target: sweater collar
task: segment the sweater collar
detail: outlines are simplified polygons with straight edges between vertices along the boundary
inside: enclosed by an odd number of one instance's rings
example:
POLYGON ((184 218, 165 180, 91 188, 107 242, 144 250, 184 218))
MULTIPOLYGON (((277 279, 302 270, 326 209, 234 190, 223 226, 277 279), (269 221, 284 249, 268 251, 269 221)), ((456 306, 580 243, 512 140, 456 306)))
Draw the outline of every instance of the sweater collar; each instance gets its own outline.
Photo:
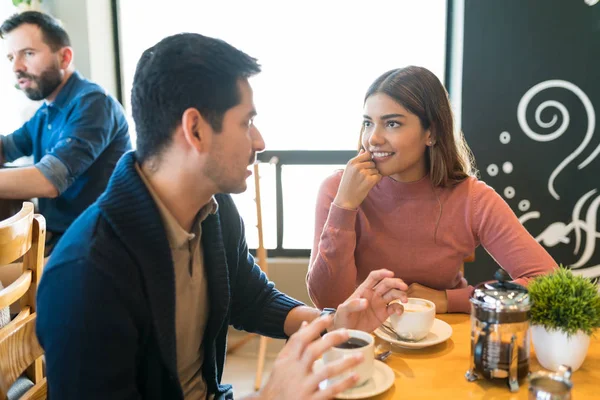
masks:
MULTIPOLYGON (((134 151, 129 151, 119 160, 105 192, 98 200, 98 206, 120 240, 128 249, 139 267, 143 278, 152 315, 155 332, 163 360, 173 376, 177 376, 175 336, 175 282, 174 269, 166 231, 157 206, 143 181, 135 169, 136 158, 134 151)), ((206 336, 214 339, 216 335, 223 327, 230 304, 229 274, 220 223, 219 210, 214 214, 209 214, 202 224, 202 238, 210 302, 210 310, 206 336)), ((219 194, 215 197, 219 202, 219 194)))
POLYGON ((434 196, 434 188, 428 174, 416 181, 410 182, 403 182, 397 181, 389 177, 384 177, 375 187, 373 191, 379 195, 396 198, 397 199, 424 199, 434 196))

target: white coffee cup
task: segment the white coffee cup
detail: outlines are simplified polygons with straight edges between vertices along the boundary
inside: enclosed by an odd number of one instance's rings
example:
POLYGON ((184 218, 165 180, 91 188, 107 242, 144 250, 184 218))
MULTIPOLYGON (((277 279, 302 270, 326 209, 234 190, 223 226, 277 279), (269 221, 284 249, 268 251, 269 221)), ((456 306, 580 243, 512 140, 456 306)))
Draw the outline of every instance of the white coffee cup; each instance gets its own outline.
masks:
POLYGON ((405 340, 416 341, 421 340, 427 336, 433 325, 435 318, 436 312, 434 303, 428 300, 417 298, 408 298, 408 303, 400 303, 404 306, 404 311, 402 315, 392 314, 390 318, 391 325, 398 336, 405 340))
POLYGON ((362 352, 364 359, 360 364, 345 372, 337 376, 329 379, 332 383, 346 378, 353 372, 357 374, 359 378, 356 386, 362 385, 373 376, 374 364, 374 338, 368 333, 358 330, 353 330, 349 329, 348 332, 350 336, 349 342, 357 342, 352 340, 352 338, 367 344, 361 347, 347 348, 333 347, 323 354, 323 363, 329 363, 340 359, 347 358, 362 352))

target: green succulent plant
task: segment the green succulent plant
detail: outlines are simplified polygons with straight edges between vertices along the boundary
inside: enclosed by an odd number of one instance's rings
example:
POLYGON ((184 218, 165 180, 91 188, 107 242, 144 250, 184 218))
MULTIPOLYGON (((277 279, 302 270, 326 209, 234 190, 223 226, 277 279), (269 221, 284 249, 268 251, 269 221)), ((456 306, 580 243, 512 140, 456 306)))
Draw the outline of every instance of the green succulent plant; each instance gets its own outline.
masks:
MULTIPOLYGON (((12 0, 13 5, 16 6, 20 5, 20 4, 24 3, 31 6, 32 0, 12 0)), ((43 0, 39 0, 40 4, 42 1, 43 0)))
POLYGON ((528 286, 529 295, 532 301, 531 314, 531 324, 541 325, 548 330, 559 330, 570 336, 582 331, 588 335, 592 335, 596 329, 600 327, 600 296, 596 282, 588 278, 574 275, 571 270, 561 265, 558 269, 547 275, 539 276, 533 279, 528 286))

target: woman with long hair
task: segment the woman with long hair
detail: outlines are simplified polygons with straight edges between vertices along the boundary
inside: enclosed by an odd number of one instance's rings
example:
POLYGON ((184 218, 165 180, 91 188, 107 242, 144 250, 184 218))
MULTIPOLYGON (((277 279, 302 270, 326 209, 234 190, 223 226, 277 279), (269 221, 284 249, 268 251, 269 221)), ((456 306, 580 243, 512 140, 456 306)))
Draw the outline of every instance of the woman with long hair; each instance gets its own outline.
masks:
POLYGON ((307 281, 309 294, 318 307, 335 307, 346 299, 368 275, 370 271, 382 268, 390 269, 409 286, 408 296, 429 299, 435 303, 437 312, 470 312, 468 299, 473 289, 466 281, 461 270, 464 260, 481 244, 518 284, 526 284, 531 277, 551 271, 557 264, 525 229, 505 201, 490 187, 476 178, 471 153, 461 133, 455 133, 452 112, 447 92, 436 76, 425 68, 411 66, 386 72, 369 87, 364 100, 364 112, 359 154, 348 162, 346 168, 333 174, 322 183, 317 200, 315 235, 307 281))

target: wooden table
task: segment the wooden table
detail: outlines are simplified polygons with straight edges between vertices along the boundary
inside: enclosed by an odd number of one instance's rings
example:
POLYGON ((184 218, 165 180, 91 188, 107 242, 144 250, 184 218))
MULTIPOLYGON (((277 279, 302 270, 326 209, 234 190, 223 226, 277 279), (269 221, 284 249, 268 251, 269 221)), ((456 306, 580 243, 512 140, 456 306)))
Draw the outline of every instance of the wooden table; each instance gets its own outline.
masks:
MULTIPOLYGON (((483 399, 487 400, 506 399, 528 399, 527 379, 523 380, 517 393, 510 392, 505 381, 495 382, 484 380, 469 383, 465 378, 465 374, 469 367, 470 353, 470 316, 463 314, 448 314, 436 316, 451 325, 453 329, 452 337, 447 341, 438 345, 418 350, 403 349, 397 346, 393 347, 394 352, 386 362, 394 371, 396 377, 394 386, 384 393, 371 399, 381 400, 440 399, 446 400, 463 399, 483 399)), ((593 337, 585 360, 581 368, 572 375, 573 384, 572 395, 574 400, 593 399, 600 399, 600 334, 598 338, 593 337)), ((532 343, 530 359, 530 371, 543 370, 537 361, 532 343)))

